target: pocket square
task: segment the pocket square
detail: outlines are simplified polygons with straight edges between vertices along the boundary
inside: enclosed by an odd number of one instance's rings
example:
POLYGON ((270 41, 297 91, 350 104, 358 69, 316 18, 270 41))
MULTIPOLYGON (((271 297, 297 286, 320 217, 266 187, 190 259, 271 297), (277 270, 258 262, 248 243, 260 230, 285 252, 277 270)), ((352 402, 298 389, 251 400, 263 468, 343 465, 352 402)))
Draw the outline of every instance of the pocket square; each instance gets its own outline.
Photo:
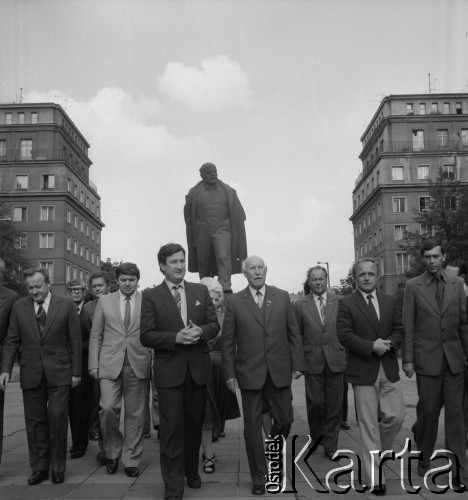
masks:
POLYGON ((196 301, 195 306, 197 306, 201 305, 201 302, 197 300, 196 301))

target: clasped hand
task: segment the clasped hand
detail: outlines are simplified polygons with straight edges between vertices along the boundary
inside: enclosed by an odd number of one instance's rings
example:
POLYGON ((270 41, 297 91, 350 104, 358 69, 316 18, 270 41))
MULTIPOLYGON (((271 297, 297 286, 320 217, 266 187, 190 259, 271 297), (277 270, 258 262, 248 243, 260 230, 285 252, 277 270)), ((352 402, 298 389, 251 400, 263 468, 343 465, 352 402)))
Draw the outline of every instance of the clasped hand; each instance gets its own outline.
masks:
POLYGON ((379 338, 374 342, 373 347, 373 349, 375 353, 379 356, 381 356, 387 352, 391 349, 391 342, 392 341, 379 338))
POLYGON ((203 334, 201 327, 197 326, 189 319, 188 325, 177 333, 176 339, 176 343, 184 344, 186 345, 193 344, 197 343, 203 334))

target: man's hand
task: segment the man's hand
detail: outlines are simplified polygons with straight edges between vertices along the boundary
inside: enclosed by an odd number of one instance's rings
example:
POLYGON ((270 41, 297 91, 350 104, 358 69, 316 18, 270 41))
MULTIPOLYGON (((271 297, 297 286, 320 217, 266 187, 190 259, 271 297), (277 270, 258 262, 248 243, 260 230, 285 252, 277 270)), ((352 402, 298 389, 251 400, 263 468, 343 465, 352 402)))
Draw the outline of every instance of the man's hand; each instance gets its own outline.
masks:
POLYGON ((0 373, 0 390, 6 391, 5 390, 8 384, 10 377, 9 373, 4 372, 6 373, 0 373))
POLYGON ((73 376, 72 377, 72 388, 76 388, 80 383, 81 381, 81 377, 73 376))
POLYGON ((292 374, 294 380, 296 380, 300 378, 303 374, 301 371, 294 371, 292 374))
POLYGON ((412 378, 412 377, 414 373, 414 364, 411 362, 406 362, 402 364, 402 366, 404 373, 408 376, 406 377, 412 378))
POLYGON ((238 388, 238 386, 237 379, 233 378, 226 380, 226 384, 229 390, 235 393, 238 388))
POLYGON ((98 369, 90 369, 89 372, 90 377, 96 380, 98 380, 98 369))
POLYGON ((203 332, 201 328, 197 326, 190 320, 188 325, 177 333, 176 339, 176 343, 188 345, 192 344, 197 343, 200 337, 202 336, 203 332))
POLYGON ((379 338, 374 342, 373 347, 373 351, 379 356, 381 356, 390 350, 390 346, 391 342, 388 340, 386 340, 379 338))

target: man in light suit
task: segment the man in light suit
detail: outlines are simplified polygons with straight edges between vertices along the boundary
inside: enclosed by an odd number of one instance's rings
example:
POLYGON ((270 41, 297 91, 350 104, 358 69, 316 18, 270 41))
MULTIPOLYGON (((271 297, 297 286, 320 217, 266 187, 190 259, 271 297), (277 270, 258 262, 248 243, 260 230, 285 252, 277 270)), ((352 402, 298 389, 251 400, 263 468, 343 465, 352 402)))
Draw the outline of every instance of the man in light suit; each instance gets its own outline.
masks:
MULTIPOLYGON (((9 289, 4 286, 0 285, 0 364, 2 359, 3 344, 6 336, 9 323, 10 315, 13 304, 17 299, 18 297, 17 293, 9 289)), ((3 425, 4 403, 4 391, 0 390, 0 463, 1 459, 3 446, 3 425)), ((0 257, 0 283, 2 279, 5 268, 5 262, 0 257)))
POLYGON ((201 487, 201 479, 198 472, 199 457, 206 396, 206 385, 211 379, 212 373, 210 356, 207 341, 215 337, 220 328, 212 301, 205 285, 191 283, 184 281, 186 268, 185 251, 181 245, 170 243, 161 247, 158 253, 159 267, 165 278, 160 285, 143 293, 141 340, 144 345, 154 349, 154 382, 158 390, 160 423, 160 457, 161 471, 165 486, 165 500, 182 499, 184 491, 184 477, 187 477, 187 486, 196 489, 201 487))
POLYGON ((139 465, 144 445, 145 404, 149 378, 150 360, 149 350, 142 346, 140 339, 141 294, 137 291, 140 274, 138 267, 132 263, 122 263, 115 270, 119 290, 109 295, 101 296, 95 311, 89 345, 89 374, 100 381, 101 399, 100 421, 105 453, 107 460, 107 472, 113 475, 117 470, 120 457, 126 474, 131 478, 139 476, 139 465), (119 428, 122 402, 125 406, 124 431, 123 436, 119 428))
POLYGON ((73 301, 67 297, 59 297, 50 293, 50 284, 47 271, 41 268, 24 270, 25 284, 30 296, 16 301, 12 309, 9 328, 4 344, 0 380, 0 385, 4 390, 8 383, 18 349, 21 348, 20 369, 20 382, 23 393, 23 398, 30 464, 33 472, 28 481, 28 485, 36 485, 47 479, 51 466, 53 483, 63 483, 66 463, 68 420, 68 408, 70 387, 76 387, 81 381, 81 333, 79 319, 73 301))
POLYGON ((301 339, 288 293, 275 287, 265 285, 267 269, 263 259, 257 256, 250 256, 242 264, 243 273, 249 284, 247 288, 233 295, 228 301, 221 340, 224 374, 228 388, 235 393, 238 386, 241 390, 244 419, 244 437, 252 482, 252 495, 264 495, 267 469, 262 431, 262 411, 264 399, 267 403, 273 420, 271 436, 288 436, 293 420, 291 381, 301 376, 305 366, 301 339))
POLYGON ((348 349, 346 378, 353 385, 362 447, 362 458, 367 485, 371 487, 371 493, 380 496, 386 494, 385 476, 379 477, 379 459, 372 460, 370 450, 391 450, 396 436, 400 430, 405 416, 405 408, 399 374, 399 367, 396 355, 402 340, 403 333, 401 322, 398 317, 395 301, 392 297, 376 291, 377 281, 377 265, 374 259, 362 258, 353 264, 352 272, 357 285, 357 290, 339 301, 337 317, 337 332, 340 343, 348 349))
POLYGON ((327 292, 327 271, 319 265, 308 270, 305 287, 310 293, 295 303, 296 320, 301 334, 306 364, 305 381, 307 412, 310 436, 315 441, 323 435, 322 443, 325 452, 325 456, 331 460, 338 447, 338 438, 341 426, 344 382, 344 371, 346 367, 346 356, 344 347, 339 343, 336 331, 336 318, 339 296, 327 292))
POLYGON ((424 242, 420 250, 425 269, 422 275, 409 280, 406 285, 403 309, 403 319, 405 331, 405 337, 403 345, 403 369, 409 378, 415 371, 419 398, 417 406, 417 433, 416 438, 418 449, 423 453, 418 465, 418 474, 424 476, 430 468, 430 459, 436 443, 440 411, 443 405, 445 409, 445 447, 457 457, 453 462, 453 485, 458 488, 463 477, 459 477, 456 465, 457 459, 463 476, 465 465, 463 406, 465 359, 468 355, 468 328, 466 314, 466 299, 462 280, 445 272, 442 267, 445 260, 445 249, 440 240, 431 239, 424 242))

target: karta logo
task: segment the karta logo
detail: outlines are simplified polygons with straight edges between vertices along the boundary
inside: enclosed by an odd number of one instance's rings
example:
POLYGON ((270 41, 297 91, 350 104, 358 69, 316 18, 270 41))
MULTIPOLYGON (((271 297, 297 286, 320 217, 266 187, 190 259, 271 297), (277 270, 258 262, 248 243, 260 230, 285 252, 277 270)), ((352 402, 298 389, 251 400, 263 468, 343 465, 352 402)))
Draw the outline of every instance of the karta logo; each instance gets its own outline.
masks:
POLYGON ((265 440, 266 447, 265 454, 267 461, 267 479, 265 487, 268 493, 273 494, 280 493, 297 494, 296 485, 297 473, 300 473, 312 490, 318 493, 329 493, 346 494, 352 489, 359 493, 364 493, 374 487, 382 484, 384 464, 389 461, 400 460, 400 483, 403 490, 409 494, 417 494, 422 490, 421 480, 426 489, 436 494, 445 494, 450 488, 460 494, 465 491, 466 485, 454 483, 454 479, 460 477, 460 463, 458 457, 446 449, 435 450, 431 457, 431 463, 443 459, 443 465, 430 467, 423 478, 414 478, 411 469, 412 463, 422 459, 422 451, 411 450, 411 439, 406 439, 404 448, 398 453, 392 450, 369 450, 373 465, 372 472, 378 470, 378 478, 371 477, 371 485, 365 485, 362 480, 362 469, 361 458, 354 451, 346 449, 336 450, 332 460, 339 463, 338 467, 333 468, 327 472, 325 478, 320 478, 313 469, 308 461, 323 439, 321 435, 312 445, 312 439, 308 434, 306 443, 296 455, 296 442, 299 436, 294 434, 290 439, 291 452, 290 473, 290 480, 291 489, 287 489, 287 475, 288 471, 287 452, 288 441, 282 436, 270 437, 265 440), (448 484, 437 484, 436 480, 444 475, 448 475, 448 484), (344 460, 348 462, 343 465, 344 460))

